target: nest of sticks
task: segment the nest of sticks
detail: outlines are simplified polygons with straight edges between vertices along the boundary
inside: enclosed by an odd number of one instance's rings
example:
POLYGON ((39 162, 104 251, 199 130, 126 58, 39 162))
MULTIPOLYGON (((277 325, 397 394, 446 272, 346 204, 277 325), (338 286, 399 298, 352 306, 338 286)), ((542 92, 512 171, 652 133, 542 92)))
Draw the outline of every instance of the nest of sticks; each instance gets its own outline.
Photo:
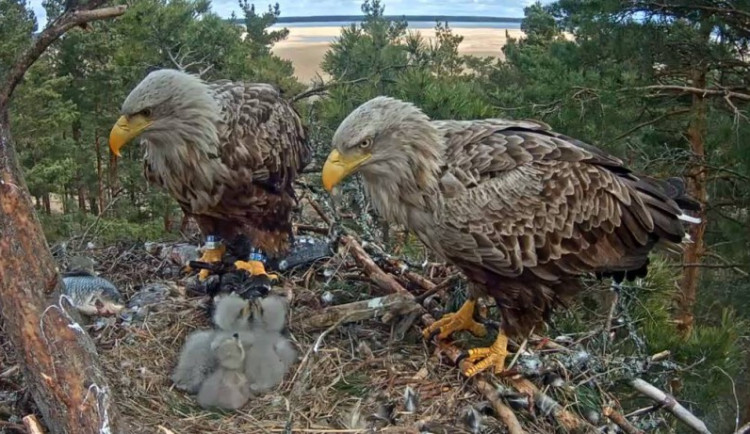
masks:
MULTIPOLYGON (((103 367, 109 378, 113 399, 132 433, 257 432, 353 433, 366 432, 496 433, 601 432, 607 429, 636 434, 648 428, 667 427, 666 410, 675 413, 674 399, 642 380, 638 384, 638 375, 660 364, 670 364, 668 352, 627 360, 601 350, 613 337, 618 326, 612 321, 612 313, 585 335, 570 335, 545 329, 511 345, 510 368, 500 376, 480 375, 470 380, 462 377, 456 365, 463 347, 490 344, 493 336, 480 340, 466 333, 456 334, 457 342, 436 344, 422 339, 421 328, 461 304, 460 291, 449 291, 465 284, 455 269, 441 264, 408 265, 408 261, 389 255, 383 247, 350 234, 336 237, 337 253, 306 268, 282 273, 282 284, 272 290, 291 300, 288 327, 301 356, 280 386, 232 413, 201 409, 193 397, 173 387, 170 377, 186 335, 194 330, 210 327, 207 296, 190 292, 179 263, 147 253, 141 244, 112 246, 86 250, 97 262, 97 272, 111 280, 128 299, 146 284, 162 282, 170 289, 167 298, 152 306, 143 320, 125 325, 115 320, 85 325, 96 343, 103 367), (609 387, 624 380, 630 382, 630 390, 643 398, 618 398, 609 387)), ((6 351, 0 354, 0 432, 30 432, 22 416, 34 412, 33 401, 26 396, 13 354, 6 341, 0 341, 6 351)), ((320 205, 308 197, 308 216, 315 216, 309 224, 298 224, 298 231, 330 235, 333 224, 320 205)), ((603 293, 609 290, 593 286, 591 292, 603 293)))

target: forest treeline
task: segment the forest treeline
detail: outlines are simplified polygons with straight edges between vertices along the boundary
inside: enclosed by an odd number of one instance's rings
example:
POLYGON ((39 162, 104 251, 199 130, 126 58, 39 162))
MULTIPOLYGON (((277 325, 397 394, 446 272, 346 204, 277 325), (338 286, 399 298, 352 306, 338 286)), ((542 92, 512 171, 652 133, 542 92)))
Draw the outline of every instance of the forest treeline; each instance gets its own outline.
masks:
MULTIPOLYGON (((345 27, 326 53, 322 68, 331 80, 310 84, 297 81, 292 64, 272 54, 271 47, 289 33, 274 26, 281 13, 278 4, 262 9, 240 0, 242 16, 225 19, 212 12, 210 0, 143 0, 132 3, 124 16, 112 22, 91 23, 92 31, 78 29, 67 34, 32 67, 12 101, 12 127, 28 185, 50 241, 79 236, 98 218, 97 242, 149 240, 177 237, 182 216, 174 202, 142 179, 142 150, 131 146, 115 161, 107 146, 108 132, 127 93, 153 68, 181 66, 209 80, 221 78, 269 82, 278 86, 287 97, 315 95, 295 100, 311 133, 319 165, 329 149, 330 139, 339 122, 359 104, 377 95, 390 95, 415 103, 433 118, 469 119, 486 117, 537 118, 559 131, 602 148, 623 159, 634 170, 658 177, 685 176, 691 194, 703 204, 702 223, 691 230, 692 241, 681 260, 656 258, 655 273, 629 295, 633 323, 645 337, 647 348, 621 348, 626 352, 670 350, 680 368, 654 375, 718 432, 732 432, 737 419, 750 421, 750 392, 747 319, 750 315, 750 148, 748 141, 750 3, 743 1, 560 0, 552 4, 527 6, 521 26, 526 37, 508 42, 498 59, 460 56, 461 34, 444 22, 436 23, 436 40, 428 40, 408 28, 406 21, 388 19, 379 0, 363 1, 364 21, 345 27), (62 213, 52 213, 54 197, 62 198, 62 213), (324 87, 326 92, 305 92, 312 86, 324 87)), ((18 53, 29 45, 40 25, 24 0, 0 0, 0 78, 18 53)), ((569 312, 554 324, 568 331, 584 326, 569 312)), ((58 17, 65 4, 61 0, 45 1, 48 17, 58 17)), ((348 183, 356 191, 356 179, 348 183)))

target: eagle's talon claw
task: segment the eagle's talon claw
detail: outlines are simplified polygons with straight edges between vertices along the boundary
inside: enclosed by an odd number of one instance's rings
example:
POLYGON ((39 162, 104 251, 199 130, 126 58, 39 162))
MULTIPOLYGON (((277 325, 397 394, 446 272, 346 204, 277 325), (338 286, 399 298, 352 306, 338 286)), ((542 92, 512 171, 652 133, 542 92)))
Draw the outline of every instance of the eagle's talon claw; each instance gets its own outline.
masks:
POLYGON ((235 268, 239 270, 243 270, 247 271, 250 275, 255 276, 263 276, 268 278, 272 282, 276 282, 280 280, 278 275, 274 273, 267 273, 265 269, 263 262, 251 260, 252 261, 245 261, 239 260, 234 263, 235 268))
POLYGON ((431 340, 437 334, 440 339, 444 339, 456 331, 467 330, 476 336, 481 337, 487 334, 486 328, 480 323, 474 320, 473 315, 476 301, 470 298, 456 313, 448 313, 431 325, 423 330, 423 336, 431 340))
POLYGON ((464 367, 463 372, 466 377, 471 377, 490 368, 493 368, 494 373, 498 374, 505 370, 505 360, 507 356, 507 336, 501 331, 498 335, 495 342, 490 347, 474 348, 469 350, 467 359, 471 363, 464 367))

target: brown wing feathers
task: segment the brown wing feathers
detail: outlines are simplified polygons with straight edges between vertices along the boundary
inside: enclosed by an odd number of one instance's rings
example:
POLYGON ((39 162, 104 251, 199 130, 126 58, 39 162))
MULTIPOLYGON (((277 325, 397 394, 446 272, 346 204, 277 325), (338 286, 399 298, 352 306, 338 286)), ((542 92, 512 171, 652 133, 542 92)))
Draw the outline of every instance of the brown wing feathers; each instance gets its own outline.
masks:
POLYGON ((658 184, 635 176, 618 160, 593 147, 539 127, 502 124, 481 121, 467 127, 466 123, 445 126, 448 145, 446 169, 467 188, 466 192, 446 201, 446 230, 442 244, 448 258, 462 268, 470 279, 495 297, 502 311, 506 330, 519 333, 549 314, 550 307, 580 289, 579 276, 589 273, 611 276, 618 280, 645 275, 650 250, 660 241, 679 244, 685 232, 678 217, 683 212, 658 184))

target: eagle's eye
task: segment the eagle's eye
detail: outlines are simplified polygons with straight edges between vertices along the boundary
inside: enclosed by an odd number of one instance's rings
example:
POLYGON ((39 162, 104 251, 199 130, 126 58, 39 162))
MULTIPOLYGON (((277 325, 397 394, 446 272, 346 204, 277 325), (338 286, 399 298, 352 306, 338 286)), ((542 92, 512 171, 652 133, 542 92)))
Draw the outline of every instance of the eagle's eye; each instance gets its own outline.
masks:
POLYGON ((137 113, 147 118, 151 116, 152 112, 153 111, 149 108, 146 108, 137 113))
POLYGON ((359 147, 363 149, 366 149, 370 147, 372 143, 372 139, 370 138, 366 138, 359 143, 359 147))

